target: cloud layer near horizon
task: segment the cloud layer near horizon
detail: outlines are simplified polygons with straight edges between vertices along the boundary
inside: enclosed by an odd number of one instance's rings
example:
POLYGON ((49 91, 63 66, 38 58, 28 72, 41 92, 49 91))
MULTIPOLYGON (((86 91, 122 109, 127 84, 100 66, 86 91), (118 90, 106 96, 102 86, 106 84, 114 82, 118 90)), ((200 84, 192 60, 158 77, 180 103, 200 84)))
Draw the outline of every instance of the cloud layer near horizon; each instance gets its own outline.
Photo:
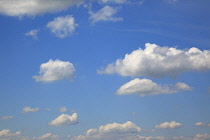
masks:
POLYGON ((176 48, 170 47, 161 47, 155 44, 146 43, 145 45, 145 49, 144 50, 140 48, 138 50, 134 50, 132 53, 128 54, 125 55, 124 59, 117 59, 115 63, 110 64, 106 67, 101 70, 98 70, 98 73, 103 74, 112 74, 116 73, 122 76, 144 76, 160 78, 166 76, 170 76, 174 77, 179 75, 180 73, 190 71, 202 71, 209 70, 210 68, 210 51, 206 50, 202 51, 197 48, 193 47, 188 50, 181 50, 176 48))

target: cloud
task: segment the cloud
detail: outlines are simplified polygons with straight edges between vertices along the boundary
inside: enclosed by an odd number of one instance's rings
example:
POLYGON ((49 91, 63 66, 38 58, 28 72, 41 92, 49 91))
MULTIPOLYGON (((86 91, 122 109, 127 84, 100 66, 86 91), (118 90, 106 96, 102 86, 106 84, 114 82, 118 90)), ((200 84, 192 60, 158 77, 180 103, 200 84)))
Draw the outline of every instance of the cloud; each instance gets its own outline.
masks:
POLYGON ((73 113, 73 115, 71 116, 67 114, 63 114, 59 116, 55 119, 49 123, 49 125, 60 126, 65 126, 74 124, 78 123, 78 114, 77 113, 73 113))
POLYGON ((112 74, 116 73, 122 76, 144 76, 161 78, 165 76, 170 76, 174 77, 183 72, 192 71, 202 71, 209 70, 210 68, 210 51, 206 50, 202 51, 197 48, 191 48, 188 50, 182 50, 171 47, 161 47, 155 44, 146 43, 145 45, 145 49, 143 51, 140 47, 138 50, 134 50, 131 54, 126 54, 124 58, 125 59, 117 59, 115 63, 109 64, 105 69, 99 70, 98 71, 99 74, 112 74))
POLYGON ((39 108, 38 107, 34 108, 28 107, 24 107, 22 111, 24 113, 35 112, 39 111, 39 108))
POLYGON ((68 109, 65 107, 61 107, 57 110, 60 112, 67 112, 68 109))
POLYGON ((5 117, 0 117, 0 120, 4 120, 11 119, 14 117, 12 116, 3 116, 5 117))
POLYGON ((209 124, 206 124, 202 122, 198 122, 193 125, 198 126, 210 126, 210 122, 209 124))
POLYGON ((184 83, 179 82, 178 84, 174 85, 159 85, 153 82, 152 80, 148 79, 141 79, 137 78, 123 85, 118 89, 116 93, 119 95, 126 95, 133 94, 137 94, 141 96, 151 95, 166 94, 171 94, 176 93, 180 90, 187 90, 191 89, 191 87, 184 83))
POLYGON ((83 0, 44 0, 45 1, 41 0, 1 0, 0 3, 0 14, 6 15, 9 16, 20 16, 18 17, 25 16, 33 16, 42 14, 46 13, 57 12, 67 9, 72 6, 77 5, 79 5, 83 3, 83 0))
POLYGON ((89 18, 92 23, 95 23, 101 21, 110 21, 114 22, 121 21, 124 19, 120 17, 114 17, 114 16, 119 10, 119 8, 109 7, 111 6, 106 6, 100 10, 99 11, 95 13, 91 11, 89 11, 90 15, 90 18, 89 18))
POLYGON ((170 121, 172 122, 165 122, 159 125, 156 125, 155 128, 158 129, 173 129, 182 127, 182 124, 174 121, 170 121))
POLYGON ((64 38, 74 33, 76 28, 79 25, 75 23, 75 20, 73 16, 71 15, 66 15, 68 16, 58 17, 54 19, 55 20, 49 22, 47 25, 47 26, 51 31, 54 34, 58 37, 60 38, 64 38))
POLYGON ((33 76, 34 79, 39 82, 51 82, 62 79, 67 79, 71 80, 74 79, 74 75, 75 69, 72 63, 68 62, 68 61, 66 62, 58 60, 59 59, 55 60, 56 61, 50 59, 47 63, 45 63, 41 64, 40 69, 40 75, 33 76))
POLYGON ((122 4, 127 2, 127 0, 98 0, 99 3, 107 4, 108 3, 113 3, 122 4))
POLYGON ((201 140, 210 139, 210 134, 206 134, 208 133, 204 134, 196 134, 194 138, 194 140, 201 140))
POLYGON ((38 39, 37 34, 39 30, 37 29, 35 29, 30 31, 24 34, 27 36, 32 36, 33 38, 37 40, 38 39))
POLYGON ((130 137, 131 137, 137 133, 141 132, 142 130, 141 128, 137 126, 133 123, 129 121, 127 122, 122 124, 116 123, 108 124, 103 126, 103 125, 101 126, 97 129, 89 129, 86 133, 85 135, 81 135, 76 137, 75 140, 85 140, 106 139, 124 139, 126 136, 126 139, 130 137))
POLYGON ((46 133, 48 134, 44 134, 43 136, 39 137, 33 137, 33 140, 59 140, 59 136, 58 135, 54 135, 50 133, 46 133))
POLYGON ((21 134, 21 132, 19 131, 15 133, 12 133, 11 130, 7 129, 2 129, 4 130, 0 131, 0 138, 8 137, 12 136, 16 136, 21 134))

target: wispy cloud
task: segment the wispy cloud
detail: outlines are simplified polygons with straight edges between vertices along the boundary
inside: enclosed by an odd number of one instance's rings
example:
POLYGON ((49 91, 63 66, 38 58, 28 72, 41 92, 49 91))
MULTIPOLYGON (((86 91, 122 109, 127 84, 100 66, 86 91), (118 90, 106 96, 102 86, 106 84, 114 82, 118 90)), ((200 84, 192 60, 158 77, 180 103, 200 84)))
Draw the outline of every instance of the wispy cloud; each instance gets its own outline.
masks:
POLYGON ((35 30, 30 30, 30 31, 25 33, 26 36, 31 36, 35 39, 38 40, 37 33, 38 35, 39 29, 33 29, 35 30))
POLYGON ((89 18, 92 23, 95 23, 101 21, 109 21, 114 22, 121 21, 124 19, 121 17, 115 17, 114 15, 119 11, 119 7, 117 7, 105 6, 105 7, 98 11, 94 13, 95 12, 89 11, 90 14, 90 18, 89 18))
POLYGON ((22 111, 24 113, 36 112, 39 111, 39 107, 34 108, 28 107, 24 107, 22 111))
POLYGON ((76 28, 79 25, 75 23, 75 20, 73 16, 71 15, 66 15, 68 16, 58 17, 54 19, 55 20, 49 22, 47 25, 47 26, 51 31, 54 34, 58 37, 60 38, 64 38, 74 33, 76 28))
POLYGON ((4 117, 0 117, 0 120, 4 120, 11 119, 14 117, 12 116, 2 116, 4 117))

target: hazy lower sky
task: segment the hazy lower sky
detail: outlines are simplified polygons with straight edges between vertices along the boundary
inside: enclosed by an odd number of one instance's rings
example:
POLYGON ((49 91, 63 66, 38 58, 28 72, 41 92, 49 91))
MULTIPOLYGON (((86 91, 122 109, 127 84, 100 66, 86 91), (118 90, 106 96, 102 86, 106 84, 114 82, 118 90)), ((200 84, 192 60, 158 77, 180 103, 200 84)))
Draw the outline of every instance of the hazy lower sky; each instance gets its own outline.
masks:
POLYGON ((0 0, 0 62, 1 66, 0 73, 0 140, 210 140, 210 29, 210 0, 58 0, 0 0))

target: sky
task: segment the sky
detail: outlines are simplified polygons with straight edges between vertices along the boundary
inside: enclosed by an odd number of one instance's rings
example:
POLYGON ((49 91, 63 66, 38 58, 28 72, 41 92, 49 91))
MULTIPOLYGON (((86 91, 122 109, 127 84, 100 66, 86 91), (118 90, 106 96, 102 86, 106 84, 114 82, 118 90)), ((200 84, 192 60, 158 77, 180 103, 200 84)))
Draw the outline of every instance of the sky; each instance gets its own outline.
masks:
POLYGON ((210 0, 59 0, 0 0, 0 66, 0 140, 210 140, 210 52, 209 48, 210 44, 210 0))

